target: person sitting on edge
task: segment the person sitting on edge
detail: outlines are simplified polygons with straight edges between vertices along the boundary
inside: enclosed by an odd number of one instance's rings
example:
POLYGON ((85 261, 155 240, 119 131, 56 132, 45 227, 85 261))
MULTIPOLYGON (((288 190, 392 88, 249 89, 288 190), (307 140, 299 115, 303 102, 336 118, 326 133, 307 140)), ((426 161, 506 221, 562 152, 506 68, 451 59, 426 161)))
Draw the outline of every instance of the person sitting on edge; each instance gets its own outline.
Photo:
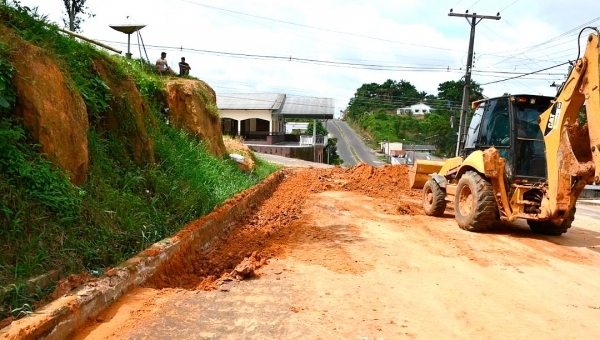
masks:
POLYGON ((190 75, 189 74, 189 70, 190 72, 191 68, 188 63, 185 62, 185 57, 181 57, 181 62, 179 62, 180 73, 179 71, 180 76, 190 75))
POLYGON ((163 76, 163 72, 167 72, 170 74, 175 74, 169 66, 166 59, 166 52, 162 52, 160 57, 156 62, 156 68, 159 74, 163 76))

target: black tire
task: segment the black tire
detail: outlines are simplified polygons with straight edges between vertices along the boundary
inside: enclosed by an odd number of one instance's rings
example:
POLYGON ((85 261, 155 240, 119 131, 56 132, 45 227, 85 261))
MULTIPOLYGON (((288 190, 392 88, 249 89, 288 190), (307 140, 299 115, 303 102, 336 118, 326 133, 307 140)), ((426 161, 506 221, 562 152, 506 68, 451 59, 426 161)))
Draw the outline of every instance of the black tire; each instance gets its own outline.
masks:
POLYGON ((528 220, 527 222, 531 230, 536 233, 547 235, 555 236, 559 236, 566 232, 571 226, 575 215, 576 209, 574 206, 570 212, 568 217, 564 219, 562 223, 558 225, 549 220, 545 221, 528 220))
POLYGON ((444 189, 442 189, 436 181, 430 178, 424 185, 423 190, 422 204, 425 214, 431 216, 439 217, 443 215, 445 211, 447 203, 445 199, 446 193, 444 189))
POLYGON ((458 183, 455 199, 455 218, 458 224, 462 229, 474 232, 489 230, 497 219, 498 211, 491 183, 475 171, 467 171, 460 179, 458 183))

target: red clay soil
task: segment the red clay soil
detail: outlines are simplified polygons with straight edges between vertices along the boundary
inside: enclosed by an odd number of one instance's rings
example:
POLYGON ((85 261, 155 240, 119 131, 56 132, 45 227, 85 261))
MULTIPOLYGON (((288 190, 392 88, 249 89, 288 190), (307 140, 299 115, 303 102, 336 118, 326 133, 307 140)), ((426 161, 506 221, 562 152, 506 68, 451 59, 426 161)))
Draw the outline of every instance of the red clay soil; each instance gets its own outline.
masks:
MULTIPOLYGON (((269 197, 245 220, 237 222, 226 235, 214 240, 206 250, 183 254, 170 262, 168 268, 151 279, 148 285, 157 288, 176 287, 190 289, 213 289, 223 281, 254 276, 254 270, 266 263, 267 259, 277 256, 283 256, 287 247, 306 238, 330 239, 326 229, 308 226, 293 222, 300 218, 301 208, 309 195, 329 191, 344 191, 355 192, 381 200, 385 205, 386 212, 401 215, 421 213, 420 203, 416 203, 420 195, 420 191, 408 189, 408 166, 385 166, 378 169, 362 163, 354 167, 346 168, 337 167, 326 169, 287 170, 285 178, 274 193, 269 197), (240 268, 244 270, 245 275, 239 275, 240 268), (406 197, 412 198, 407 202, 406 197)), ((205 223, 208 216, 189 225, 177 236, 182 237, 205 223)), ((240 198, 236 197, 217 210, 224 211, 240 198)))

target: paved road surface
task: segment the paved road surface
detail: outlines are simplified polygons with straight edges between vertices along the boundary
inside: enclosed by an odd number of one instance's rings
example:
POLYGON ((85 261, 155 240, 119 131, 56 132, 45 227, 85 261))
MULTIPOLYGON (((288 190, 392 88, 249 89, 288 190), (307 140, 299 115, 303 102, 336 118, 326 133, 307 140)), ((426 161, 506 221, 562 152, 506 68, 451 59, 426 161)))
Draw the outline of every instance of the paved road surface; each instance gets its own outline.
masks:
POLYGON ((334 166, 327 164, 312 162, 294 158, 290 158, 281 156, 262 153, 255 152, 255 155, 262 159, 267 161, 273 163, 279 164, 288 167, 293 167, 308 168, 312 167, 317 168, 330 168, 334 166))
POLYGON ((141 288, 127 294, 78 334, 74 339, 419 339, 595 339, 600 332, 600 277, 600 224, 597 219, 576 216, 573 229, 561 237, 540 236, 530 232, 523 221, 486 233, 470 233, 459 229, 449 213, 441 218, 418 215, 397 215, 394 206, 353 192, 341 191, 313 194, 303 205, 301 217, 293 223, 298 229, 297 238, 283 235, 285 252, 260 269, 260 277, 249 280, 224 284, 216 291, 141 288))
POLYGON ((327 121, 326 127, 329 133, 335 136, 338 140, 337 145, 337 152, 339 156, 343 161, 342 166, 347 167, 353 166, 358 164, 359 162, 353 155, 348 144, 344 138, 340 130, 336 125, 336 123, 333 119, 332 121, 327 121))
POLYGON ((385 163, 378 159, 375 155, 372 149, 366 146, 359 135, 343 121, 333 120, 327 123, 327 130, 338 138, 338 148, 340 157, 344 160, 344 165, 354 165, 360 162, 366 163, 378 167, 384 165, 385 163))
POLYGON ((600 220, 600 201, 596 200, 592 201, 588 201, 580 200, 577 204, 576 218, 585 216, 586 217, 597 220, 600 220))

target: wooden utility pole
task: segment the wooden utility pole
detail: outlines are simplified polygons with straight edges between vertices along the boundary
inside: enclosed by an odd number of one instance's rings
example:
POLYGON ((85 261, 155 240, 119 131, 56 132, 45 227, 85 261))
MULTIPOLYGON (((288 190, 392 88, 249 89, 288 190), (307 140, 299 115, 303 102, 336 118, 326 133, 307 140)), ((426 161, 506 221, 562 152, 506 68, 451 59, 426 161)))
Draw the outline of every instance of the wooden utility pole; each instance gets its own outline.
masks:
POLYGON ((467 118, 467 113, 469 109, 469 105, 471 74, 473 55, 475 32, 476 25, 483 19, 489 19, 500 20, 501 18, 499 13, 495 16, 477 15, 476 13, 468 14, 468 11, 464 14, 453 13, 452 8, 448 15, 456 17, 464 17, 471 26, 468 54, 465 77, 465 86, 464 86, 459 125, 459 129, 456 153, 457 157, 463 149, 467 134, 466 122, 467 118))

